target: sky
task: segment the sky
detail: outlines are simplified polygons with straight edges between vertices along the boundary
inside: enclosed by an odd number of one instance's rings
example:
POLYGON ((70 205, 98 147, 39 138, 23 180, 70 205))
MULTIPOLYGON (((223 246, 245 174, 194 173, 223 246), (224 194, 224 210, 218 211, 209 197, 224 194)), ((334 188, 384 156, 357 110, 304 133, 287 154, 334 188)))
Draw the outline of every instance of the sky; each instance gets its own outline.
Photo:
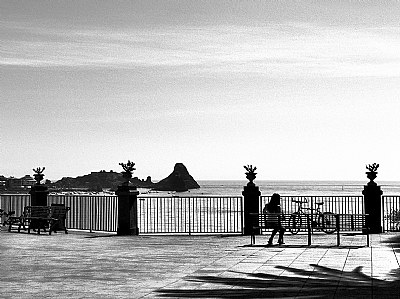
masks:
POLYGON ((365 164, 380 163, 378 181, 399 181, 400 153, 400 1, 201 1, 146 0, 140 1, 0 1, 0 124, 0 174, 18 177, 33 173, 31 168, 46 167, 45 178, 55 180, 67 176, 74 177, 101 170, 123 171, 118 164, 130 160, 136 163, 135 176, 159 180, 170 174, 176 162, 183 163, 196 180, 214 180, 245 179, 243 165, 256 165, 259 180, 366 180, 365 164))

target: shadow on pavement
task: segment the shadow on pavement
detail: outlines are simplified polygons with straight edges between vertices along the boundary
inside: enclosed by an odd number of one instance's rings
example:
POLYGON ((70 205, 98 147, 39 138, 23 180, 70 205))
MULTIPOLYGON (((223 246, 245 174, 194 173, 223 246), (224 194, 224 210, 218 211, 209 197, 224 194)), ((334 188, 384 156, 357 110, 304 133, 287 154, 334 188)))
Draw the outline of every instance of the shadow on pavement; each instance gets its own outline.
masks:
POLYGON ((384 241, 381 241, 384 243, 391 244, 396 252, 400 252, 400 233, 398 233, 398 234, 391 237, 384 241))
POLYGON ((350 246, 342 245, 344 246, 328 245, 309 245, 311 246, 305 245, 270 245, 261 244, 257 245, 243 245, 238 247, 247 247, 252 248, 250 247, 258 248, 256 247, 265 248, 307 248, 311 249, 311 248, 334 249, 357 249, 367 247, 366 245, 364 246, 350 246))
POLYGON ((362 266, 357 267, 352 271, 342 271, 312 264, 314 271, 278 266, 276 268, 286 272, 281 275, 277 275, 265 273, 255 273, 249 274, 237 272, 229 272, 244 276, 244 278, 239 277, 201 276, 189 277, 187 280, 191 282, 197 282, 201 284, 207 283, 207 288, 199 289, 163 289, 158 291, 159 295, 163 297, 188 298, 206 298, 210 297, 217 298, 291 298, 295 297, 302 298, 345 298, 350 296, 354 296, 358 298, 399 298, 400 287, 399 270, 389 274, 396 280, 391 281, 375 279, 361 272, 362 266))

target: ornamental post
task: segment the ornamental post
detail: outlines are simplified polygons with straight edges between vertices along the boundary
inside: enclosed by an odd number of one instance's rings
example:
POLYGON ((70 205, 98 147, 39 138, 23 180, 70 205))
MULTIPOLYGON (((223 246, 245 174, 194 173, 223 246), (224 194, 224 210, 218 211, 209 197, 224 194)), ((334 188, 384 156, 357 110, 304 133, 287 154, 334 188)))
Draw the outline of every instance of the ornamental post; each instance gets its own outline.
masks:
POLYGON ((117 235, 139 235, 138 219, 137 198, 138 192, 136 186, 131 186, 130 181, 134 168, 135 163, 128 160, 128 164, 120 163, 124 170, 122 173, 125 180, 126 181, 119 186, 115 194, 118 196, 118 220, 117 235))
POLYGON ((366 225, 369 229, 370 233, 383 233, 382 224, 382 195, 383 193, 381 189, 374 180, 377 176, 377 170, 380 165, 375 163, 371 165, 367 165, 368 172, 366 172, 367 176, 370 181, 364 186, 364 190, 361 192, 364 196, 364 212, 369 215, 366 219, 366 225))
MULTIPOLYGON (((252 235, 252 230, 253 223, 249 213, 259 213, 259 209, 260 199, 261 192, 259 191, 259 187, 255 185, 253 181, 255 180, 257 172, 256 174, 255 171, 258 168, 248 165, 243 167, 246 169, 246 177, 249 181, 242 192, 244 199, 243 232, 244 235, 252 235)), ((253 233, 257 235, 261 232, 258 230, 253 233)))
POLYGON ((43 171, 45 170, 45 167, 42 168, 38 167, 39 168, 33 169, 34 173, 34 179, 36 180, 36 184, 32 186, 30 191, 28 192, 31 196, 31 206, 47 206, 47 197, 49 193, 48 188, 46 185, 42 185, 40 182, 44 177, 43 171))

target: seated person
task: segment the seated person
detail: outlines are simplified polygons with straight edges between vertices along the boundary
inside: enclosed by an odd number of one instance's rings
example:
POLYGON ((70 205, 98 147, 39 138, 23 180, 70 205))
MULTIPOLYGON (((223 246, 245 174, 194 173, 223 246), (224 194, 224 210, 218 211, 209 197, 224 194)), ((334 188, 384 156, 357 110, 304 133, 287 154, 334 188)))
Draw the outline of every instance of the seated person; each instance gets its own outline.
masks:
MULTIPOLYGON (((269 239, 268 244, 268 245, 272 245, 273 239, 275 235, 279 232, 278 245, 284 244, 283 240, 283 236, 285 231, 285 227, 282 226, 279 220, 279 216, 277 215, 270 215, 270 217, 267 216, 266 221, 268 221, 267 225, 273 228, 273 230, 269 239)), ((282 213, 282 211, 280 205, 280 195, 276 193, 274 193, 271 198, 270 202, 266 204, 263 210, 263 213, 266 214, 272 213, 276 214, 278 213, 282 213)))

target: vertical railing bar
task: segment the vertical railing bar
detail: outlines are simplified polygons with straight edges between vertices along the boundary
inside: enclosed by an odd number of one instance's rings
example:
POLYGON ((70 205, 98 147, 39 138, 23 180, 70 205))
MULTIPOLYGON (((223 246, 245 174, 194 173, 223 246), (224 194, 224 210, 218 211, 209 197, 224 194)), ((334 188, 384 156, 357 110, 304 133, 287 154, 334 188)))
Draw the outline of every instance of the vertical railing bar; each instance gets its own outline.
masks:
POLYGON ((146 232, 150 232, 151 227, 149 221, 150 217, 153 217, 150 215, 152 215, 151 211, 153 198, 148 198, 146 199, 148 202, 146 206, 147 212, 146 220, 147 222, 146 232))
POLYGON ((228 231, 231 232, 232 230, 232 220, 231 216, 232 206, 232 201, 228 198, 227 198, 229 205, 228 221, 228 225, 229 225, 228 231))
POLYGON ((104 206, 103 212, 101 216, 101 217, 103 224, 101 230, 106 231, 108 230, 108 218, 109 212, 108 214, 109 208, 109 202, 107 199, 103 197, 99 197, 100 199, 103 203, 103 208, 104 206))
POLYGON ((111 206, 111 204, 107 197, 102 197, 101 197, 103 201, 104 199, 105 205, 106 207, 104 211, 103 218, 105 222, 104 228, 108 231, 109 231, 110 227, 109 223, 109 219, 110 213, 109 213, 111 206))
POLYGON ((93 218, 95 214, 93 210, 94 208, 94 203, 93 205, 94 197, 90 197, 89 200, 89 224, 90 222, 89 232, 93 233, 93 229, 94 223, 93 225, 94 220, 93 218))
MULTIPOLYGON (((150 226, 151 224, 149 223, 149 219, 153 213, 151 213, 152 204, 153 198, 148 198, 147 213, 147 217, 146 215, 147 221, 147 228, 146 232, 150 232, 150 226)), ((154 224, 154 221, 153 222, 154 224)))
POLYGON ((218 231, 217 224, 217 219, 218 211, 216 207, 216 201, 214 198, 212 201, 213 217, 213 229, 214 231, 218 231))
POLYGON ((220 231, 218 224, 218 216, 220 212, 219 213, 218 206, 218 200, 215 198, 214 197, 212 202, 213 208, 213 212, 214 210, 213 217, 213 231, 218 232, 220 231))
POLYGON ((228 221, 227 204, 227 198, 222 198, 222 200, 224 203, 223 207, 223 211, 222 215, 223 214, 225 219, 224 220, 224 231, 222 232, 227 232, 228 230, 228 221))
POLYGON ((189 235, 191 235, 191 216, 190 205, 191 207, 190 202, 190 198, 188 198, 188 204, 189 214, 188 212, 189 222, 188 220, 189 224, 189 235))
POLYGON ((222 197, 221 198, 222 205, 221 210, 221 214, 223 218, 223 228, 222 232, 226 232, 227 230, 227 218, 226 207, 227 205, 226 198, 222 197))
POLYGON ((213 213, 211 207, 211 198, 207 198, 206 200, 207 204, 207 213, 206 211, 207 219, 207 231, 210 232, 214 232, 213 228, 211 222, 212 224, 213 213))
POLYGON ((165 199, 164 198, 164 202, 165 212, 166 212, 164 216, 165 222, 163 231, 169 232, 169 223, 170 215, 169 211, 170 207, 170 204, 174 197, 171 197, 169 200, 165 199))
POLYGON ((176 206, 177 200, 178 199, 174 200, 173 205, 173 210, 174 216, 172 220, 173 221, 173 225, 174 229, 173 229, 176 233, 177 229, 177 220, 179 223, 179 213, 177 213, 176 206))
POLYGON ((157 198, 156 205, 156 216, 157 214, 156 219, 156 223, 157 223, 155 227, 155 232, 158 232, 159 230, 159 222, 160 222, 159 218, 160 208, 159 209, 161 198, 157 198))
POLYGON ((219 199, 217 198, 215 199, 216 215, 216 224, 215 222, 216 230, 218 230, 219 232, 220 227, 219 229, 220 224, 220 220, 219 205, 219 199))
POLYGON ((380 218, 381 216, 381 222, 382 220, 382 216, 383 218, 382 229, 383 233, 385 232, 385 228, 384 213, 384 208, 385 208, 384 204, 384 200, 381 200, 381 213, 380 218))
POLYGON ((223 230, 223 228, 224 222, 222 213, 220 212, 222 208, 222 200, 219 196, 218 198, 218 206, 219 204, 218 208, 219 214, 218 212, 219 218, 219 223, 218 228, 219 230, 223 230))
POLYGON ((174 216, 173 209, 173 205, 176 199, 176 197, 174 200, 174 198, 170 201, 169 205, 170 207, 169 211, 170 209, 170 215, 169 220, 170 218, 169 222, 170 220, 170 232, 173 232, 173 220, 174 216))
POLYGON ((237 233, 237 216, 236 212, 237 208, 237 202, 235 197, 233 200, 233 207, 234 205, 233 210, 234 208, 233 215, 233 232, 237 233))

